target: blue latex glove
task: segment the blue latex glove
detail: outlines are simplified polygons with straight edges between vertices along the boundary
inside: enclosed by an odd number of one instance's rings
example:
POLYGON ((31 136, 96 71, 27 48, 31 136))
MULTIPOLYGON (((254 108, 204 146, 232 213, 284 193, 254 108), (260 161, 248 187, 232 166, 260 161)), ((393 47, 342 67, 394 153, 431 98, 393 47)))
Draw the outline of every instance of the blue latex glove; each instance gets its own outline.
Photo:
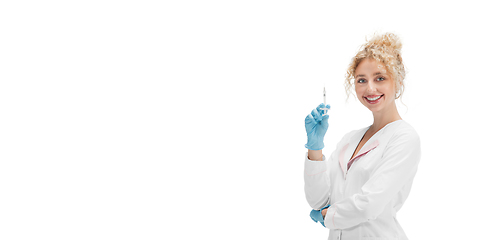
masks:
POLYGON ((329 205, 327 205, 327 206, 319 210, 314 210, 314 209, 311 211, 310 216, 314 222, 319 222, 325 227, 324 223, 324 219, 322 215, 321 211, 331 206, 329 205))
MULTIPOLYGON (((305 119, 305 126, 308 139, 307 143, 305 147, 311 150, 320 150, 324 148, 324 137, 328 128, 328 115, 323 116, 324 110, 321 109, 325 107, 324 103, 321 103, 318 107, 311 112, 305 119)), ((330 105, 325 105, 329 110, 330 105)))

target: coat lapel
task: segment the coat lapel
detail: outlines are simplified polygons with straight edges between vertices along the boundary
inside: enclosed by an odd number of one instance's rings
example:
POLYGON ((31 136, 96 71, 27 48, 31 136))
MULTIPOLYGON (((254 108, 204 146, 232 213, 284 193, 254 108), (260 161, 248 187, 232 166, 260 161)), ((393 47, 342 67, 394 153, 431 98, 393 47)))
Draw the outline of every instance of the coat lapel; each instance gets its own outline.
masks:
POLYGON ((379 146, 379 142, 376 138, 376 140, 371 143, 372 144, 365 145, 357 155, 348 162, 347 170, 347 172, 349 168, 350 170, 350 166, 358 159, 369 152, 374 149, 378 146, 379 146))

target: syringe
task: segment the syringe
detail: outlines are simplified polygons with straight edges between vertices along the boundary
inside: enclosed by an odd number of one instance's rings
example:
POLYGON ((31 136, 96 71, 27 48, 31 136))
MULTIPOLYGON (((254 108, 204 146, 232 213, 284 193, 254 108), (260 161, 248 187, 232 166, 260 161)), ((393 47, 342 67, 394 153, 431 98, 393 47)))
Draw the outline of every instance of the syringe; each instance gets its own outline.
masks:
POLYGON ((322 108, 324 111, 323 117, 325 115, 327 115, 327 110, 330 109, 326 107, 326 93, 325 86, 323 92, 323 97, 325 108, 322 108))
POLYGON ((324 89, 323 94, 325 109, 324 114, 326 115, 327 112, 326 107, 326 91, 324 86, 324 89))

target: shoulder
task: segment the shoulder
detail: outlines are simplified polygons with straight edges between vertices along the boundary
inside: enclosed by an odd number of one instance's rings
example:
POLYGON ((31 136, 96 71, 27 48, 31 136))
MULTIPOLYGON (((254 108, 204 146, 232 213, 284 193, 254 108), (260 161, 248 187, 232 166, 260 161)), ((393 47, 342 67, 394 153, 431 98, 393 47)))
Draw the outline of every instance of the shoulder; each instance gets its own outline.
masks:
POLYGON ((389 127, 385 133, 384 151, 382 157, 386 159, 398 159, 394 162, 406 162, 409 164, 414 164, 415 166, 419 163, 421 156, 421 148, 420 139, 418 134, 416 130, 409 124, 405 121, 401 120, 389 126, 389 127))
POLYGON ((403 120, 399 121, 394 125, 394 126, 392 130, 395 137, 402 136, 415 138, 419 138, 419 136, 416 130, 407 122, 403 120))
POLYGON ((407 122, 403 120, 398 121, 392 124, 386 129, 385 130, 385 136, 386 134, 388 140, 388 144, 395 143, 403 143, 407 145, 420 146, 420 138, 416 130, 407 122))

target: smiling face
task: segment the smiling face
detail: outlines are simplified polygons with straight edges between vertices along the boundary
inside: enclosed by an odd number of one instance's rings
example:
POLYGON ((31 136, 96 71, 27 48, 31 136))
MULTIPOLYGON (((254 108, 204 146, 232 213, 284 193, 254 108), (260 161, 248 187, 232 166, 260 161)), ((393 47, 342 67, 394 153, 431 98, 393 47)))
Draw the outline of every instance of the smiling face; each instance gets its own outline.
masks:
POLYGON ((395 86, 394 81, 388 73, 383 64, 373 59, 366 58, 360 62, 355 71, 355 89, 357 97, 361 103, 374 113, 384 112, 395 106, 395 86))

